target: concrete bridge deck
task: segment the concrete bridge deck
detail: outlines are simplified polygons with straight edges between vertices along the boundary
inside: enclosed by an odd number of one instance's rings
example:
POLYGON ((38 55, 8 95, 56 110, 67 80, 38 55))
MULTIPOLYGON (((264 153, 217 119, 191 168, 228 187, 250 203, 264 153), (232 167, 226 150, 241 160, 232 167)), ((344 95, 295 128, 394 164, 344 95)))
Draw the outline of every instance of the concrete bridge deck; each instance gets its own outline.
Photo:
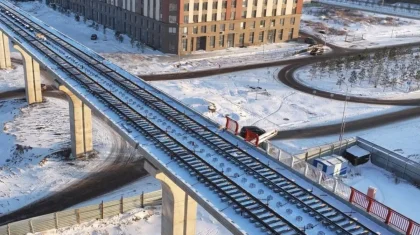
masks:
MULTIPOLYGON (((345 213, 354 209, 331 197, 320 198, 326 193, 296 175, 287 168, 271 160, 264 152, 230 133, 223 130, 216 124, 173 98, 111 63, 89 49, 81 45, 6 1, 1 2, 0 24, 4 40, 10 38, 15 46, 32 66, 26 68, 28 83, 34 85, 27 86, 28 102, 39 102, 39 96, 33 97, 38 85, 36 68, 38 62, 56 75, 57 86, 71 97, 73 111, 71 121, 75 155, 88 153, 91 149, 90 109, 94 109, 103 115, 118 132, 144 155, 148 162, 145 167, 152 174, 163 182, 163 211, 162 234, 193 234, 195 229, 195 206, 196 201, 225 226, 235 234, 247 233, 252 234, 371 234, 377 232, 384 234, 393 234, 387 228, 362 214, 355 212, 350 215, 345 213), (39 32, 44 38, 35 36, 39 32), (33 31, 24 25, 31 27, 33 31)), ((3 52, 3 57, 7 58, 7 54, 3 52)))

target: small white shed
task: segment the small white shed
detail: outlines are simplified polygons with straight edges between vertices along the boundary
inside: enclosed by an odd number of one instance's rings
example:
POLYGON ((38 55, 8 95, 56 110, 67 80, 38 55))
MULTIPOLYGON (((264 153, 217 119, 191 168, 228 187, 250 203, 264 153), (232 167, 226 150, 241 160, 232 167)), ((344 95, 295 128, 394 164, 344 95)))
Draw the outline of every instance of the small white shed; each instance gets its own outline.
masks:
POLYGON ((321 170, 327 175, 331 176, 344 175, 347 173, 348 167, 348 161, 344 158, 341 156, 336 155, 332 155, 330 156, 326 156, 318 158, 313 161, 314 166, 321 170))

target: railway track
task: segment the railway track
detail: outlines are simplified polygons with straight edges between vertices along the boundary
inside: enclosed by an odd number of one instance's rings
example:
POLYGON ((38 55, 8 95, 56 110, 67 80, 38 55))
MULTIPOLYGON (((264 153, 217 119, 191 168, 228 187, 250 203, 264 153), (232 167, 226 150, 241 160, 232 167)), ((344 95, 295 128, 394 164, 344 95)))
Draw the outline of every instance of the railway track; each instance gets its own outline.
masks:
POLYGON ((89 65, 96 72, 143 103, 142 109, 146 107, 151 109, 190 134, 212 149, 226 160, 230 162, 268 188, 275 194, 280 196, 336 234, 376 234, 361 223, 342 212, 279 173, 266 164, 257 159, 211 130, 173 107, 165 101, 106 65, 103 58, 90 55, 67 42, 5 5, 0 5, 17 15, 34 29, 46 36, 47 41, 43 42, 37 39, 23 27, 9 19, 1 21, 24 38, 42 53, 48 55, 55 64, 65 71, 121 117, 126 119, 132 127, 150 139, 159 148, 168 154, 181 166, 189 170, 192 175, 219 195, 222 201, 232 203, 236 212, 247 218, 264 232, 271 234, 304 234, 301 230, 286 220, 268 206, 255 197, 198 155, 187 148, 161 128, 149 120, 148 116, 138 112, 132 107, 111 92, 103 85, 90 76, 98 76, 93 73, 88 75, 79 66, 75 60, 75 66, 67 62, 73 57, 89 65), (58 53, 48 47, 53 47, 58 53))
POLYGON ((127 105, 126 103, 114 95, 96 81, 90 78, 85 72, 73 65, 67 62, 63 55, 55 52, 10 20, 4 20, 3 17, 0 21, 11 29, 18 33, 42 53, 48 55, 52 62, 73 77, 78 83, 86 88, 102 102, 108 106, 114 113, 123 118, 133 127, 166 153, 170 155, 181 167, 185 168, 202 183, 218 194, 222 202, 231 204, 235 211, 247 219, 264 233, 271 234, 304 234, 301 230, 285 220, 266 205, 238 185, 208 163, 204 161, 194 153, 153 123, 146 117, 127 105))

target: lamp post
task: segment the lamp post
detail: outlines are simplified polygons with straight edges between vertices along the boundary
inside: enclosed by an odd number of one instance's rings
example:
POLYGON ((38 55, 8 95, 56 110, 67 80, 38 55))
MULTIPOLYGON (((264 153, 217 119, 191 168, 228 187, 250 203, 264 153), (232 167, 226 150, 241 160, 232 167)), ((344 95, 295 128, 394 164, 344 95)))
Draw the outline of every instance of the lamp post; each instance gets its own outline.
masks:
POLYGON ((346 83, 342 83, 346 85, 346 89, 345 100, 343 110, 341 126, 339 138, 340 143, 339 152, 340 154, 341 150, 343 137, 344 135, 346 121, 345 123, 345 114, 347 105, 347 101, 349 100, 348 94, 348 90, 349 88, 347 84, 346 83))

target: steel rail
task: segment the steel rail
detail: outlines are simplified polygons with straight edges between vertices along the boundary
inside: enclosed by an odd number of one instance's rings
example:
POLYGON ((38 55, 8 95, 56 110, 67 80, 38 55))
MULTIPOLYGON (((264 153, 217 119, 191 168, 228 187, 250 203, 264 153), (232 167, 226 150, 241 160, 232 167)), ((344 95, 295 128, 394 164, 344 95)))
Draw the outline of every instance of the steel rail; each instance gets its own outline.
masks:
MULTIPOLYGON (((257 204, 257 208, 263 208, 265 217, 268 210, 268 212, 270 217, 275 216, 277 220, 282 222, 290 227, 288 231, 294 231, 298 234, 303 234, 300 230, 279 215, 263 203, 220 172, 215 168, 192 152, 153 123, 147 120, 147 118, 133 109, 111 93, 105 88, 97 82, 92 79, 89 80, 89 83, 76 77, 69 69, 74 69, 88 78, 89 78, 85 73, 76 67, 70 64, 60 55, 41 43, 35 38, 21 29, 25 34, 23 34, 0 19, 3 22, 11 29, 18 33, 29 42, 38 50, 42 53, 47 55, 51 58, 46 51, 49 51, 58 57, 53 58, 55 64, 60 67, 70 75, 79 83, 83 84, 92 94, 101 99, 111 107, 112 107, 114 112, 118 112, 122 116, 126 117, 127 120, 130 120, 132 126, 137 130, 150 138, 157 145, 159 144, 161 148, 170 153, 171 158, 176 157, 178 161, 185 165, 189 166, 189 170, 196 173, 200 182, 205 181, 219 194, 223 194, 231 202, 235 203, 240 209, 239 213, 244 214, 245 216, 253 217, 254 221, 251 218, 251 221, 261 223, 256 227, 264 226, 274 234, 278 232, 269 225, 277 223, 272 222, 269 224, 262 220, 250 210, 239 202, 232 196, 224 190, 212 180, 208 178, 200 171, 195 167, 198 165, 205 165, 208 170, 207 173, 212 173, 217 174, 219 178, 223 178, 223 182, 228 182, 231 186, 228 191, 236 191, 236 194, 240 194, 247 198, 247 206, 250 202, 251 205, 257 204), (165 145, 168 141, 162 142, 167 139, 176 144, 178 149, 189 154, 182 156, 178 155, 179 151, 176 152, 172 149, 165 145), (139 120, 142 120, 152 127, 155 132, 151 133, 151 130, 138 125, 139 120), (113 96, 112 98, 116 99, 119 103, 112 103, 104 97, 105 93, 113 96), (194 156, 197 163, 193 165, 185 159, 185 156, 194 156), (94 83, 97 87, 94 89, 101 88, 95 91, 91 89, 94 83), (136 114, 142 118, 140 119, 132 119, 136 114), (35 40, 31 41, 25 37, 30 36, 35 40), (36 45, 33 41, 37 42, 45 48, 36 45), (100 90, 104 91, 102 94, 97 92, 100 90), (125 112, 120 110, 125 107, 125 112), (57 61, 59 57, 61 61, 57 61)), ((9 19, 13 25, 18 25, 9 19)), ((18 27, 22 28, 19 24, 18 27)))
MULTIPOLYGON (((220 148, 220 145, 216 145, 214 141, 211 141, 207 138, 200 138, 208 144, 218 149, 220 154, 228 160, 236 165, 240 164, 246 168, 248 172, 252 172, 252 176, 263 183, 265 185, 271 190, 285 198, 293 198, 294 203, 307 206, 303 210, 305 211, 310 210, 322 219, 322 223, 325 225, 332 225, 338 228, 333 228, 344 234, 353 234, 347 231, 355 228, 352 227, 344 228, 328 217, 332 214, 331 210, 335 213, 334 217, 341 216, 350 222, 352 222, 373 233, 370 229, 324 201, 288 179, 257 159, 235 146, 230 142, 220 137, 206 127, 187 116, 183 115, 185 118, 194 123, 207 132, 206 134, 212 133, 213 137, 223 141, 223 144, 227 144, 246 156, 239 159, 231 154, 227 156, 226 151, 220 148), (300 197, 308 195, 312 197, 321 204, 328 205, 329 209, 329 215, 325 216, 310 206, 301 199, 300 197), (273 182, 273 180, 266 177, 256 170, 253 169, 261 166, 265 169, 270 169, 270 177, 275 174, 276 175, 275 179, 282 178, 285 182, 284 187, 289 187, 288 189, 278 186, 279 182, 273 182), (250 167, 251 163, 245 164, 240 161, 245 158, 247 158, 257 164, 254 168, 250 167), (299 190, 292 193, 288 192, 298 188, 299 190), (292 194, 298 193, 299 191, 300 193, 298 197, 292 194), (305 195, 301 195, 303 192, 305 195)), ((187 127, 191 131, 197 135, 203 137, 203 133, 199 133, 187 125, 174 118, 173 112, 177 112, 179 116, 183 114, 169 105, 164 101, 150 92, 134 83, 117 72, 105 65, 103 66, 120 76, 123 80, 127 81, 132 85, 158 100, 164 104, 166 109, 172 109, 172 115, 170 115, 161 108, 158 107, 155 102, 151 102, 132 90, 128 85, 122 83, 108 74, 105 74, 108 78, 113 80, 119 86, 141 100, 149 106, 152 107, 161 114, 179 126, 183 128, 187 127)), ((47 34, 53 34, 46 30, 39 25, 30 20, 26 22, 38 25, 35 29, 41 28, 43 33, 51 40, 53 40, 53 38, 47 34)), ((92 59, 97 61, 102 64, 102 62, 78 49, 65 41, 60 39, 63 42, 92 59)), ((86 63, 90 64, 92 63, 81 57, 72 51, 72 54, 78 57, 86 63)), ((104 75, 104 72, 93 66, 93 69, 104 75)), ((62 45, 65 49, 71 50, 63 45, 62 45)), ((263 171, 265 175, 267 175, 267 171, 263 171)))

